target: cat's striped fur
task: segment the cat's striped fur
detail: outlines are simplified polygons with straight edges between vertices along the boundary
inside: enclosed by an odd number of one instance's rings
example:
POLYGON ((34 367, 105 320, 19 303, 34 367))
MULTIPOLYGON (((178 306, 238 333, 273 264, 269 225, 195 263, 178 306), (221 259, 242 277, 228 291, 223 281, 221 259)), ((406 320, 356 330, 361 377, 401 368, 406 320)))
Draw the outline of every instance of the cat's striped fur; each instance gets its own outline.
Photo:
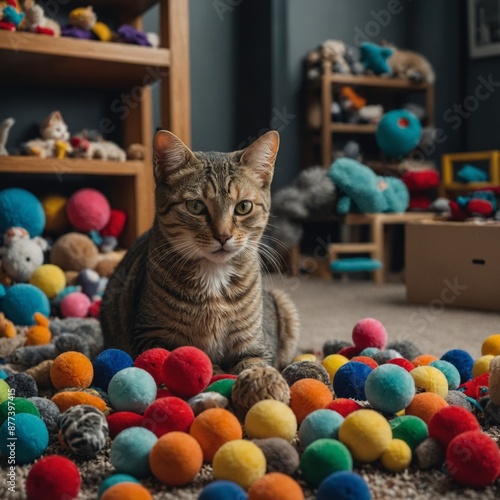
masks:
POLYGON ((281 291, 263 292, 259 255, 259 242, 268 220, 270 204, 270 186, 279 140, 277 132, 268 132, 243 151, 232 153, 193 153, 172 133, 161 131, 154 138, 154 155, 156 186, 156 216, 152 229, 140 238, 129 251, 112 276, 102 302, 101 319, 107 346, 123 349, 134 355, 153 347, 173 348, 184 345, 196 346, 208 354, 212 361, 223 370, 237 373, 250 366, 268 364, 281 368, 291 362, 296 350, 299 331, 297 311, 289 298, 281 291))

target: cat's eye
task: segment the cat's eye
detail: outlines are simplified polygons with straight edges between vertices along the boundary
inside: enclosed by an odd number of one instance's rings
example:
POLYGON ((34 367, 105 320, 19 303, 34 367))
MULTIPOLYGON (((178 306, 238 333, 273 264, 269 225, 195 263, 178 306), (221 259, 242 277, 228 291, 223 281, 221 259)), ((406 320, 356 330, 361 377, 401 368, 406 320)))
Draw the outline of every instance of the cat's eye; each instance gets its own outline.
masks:
POLYGON ((246 200, 239 202, 235 207, 235 213, 238 215, 247 215, 252 210, 253 206, 252 202, 247 200, 246 200))
POLYGON ((200 215, 206 213, 206 206, 202 201, 198 200, 189 200, 186 202, 186 206, 189 211, 190 212, 195 215, 200 215))

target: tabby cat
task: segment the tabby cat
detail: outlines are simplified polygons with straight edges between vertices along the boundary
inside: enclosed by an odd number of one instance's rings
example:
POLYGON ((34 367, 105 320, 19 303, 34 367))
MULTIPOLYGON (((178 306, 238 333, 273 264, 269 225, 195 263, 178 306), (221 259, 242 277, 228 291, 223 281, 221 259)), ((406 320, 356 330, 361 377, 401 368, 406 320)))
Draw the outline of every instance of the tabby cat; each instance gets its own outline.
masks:
POLYGON ((155 135, 153 148, 156 189, 156 215, 152 229, 136 241, 112 276, 102 302, 101 319, 107 346, 123 349, 135 356, 149 348, 162 347, 170 350, 183 345, 196 346, 205 352, 223 371, 237 373, 249 367, 271 364, 280 369, 292 361, 297 346, 299 331, 297 310, 283 291, 263 291, 259 255, 259 242, 268 221, 270 205, 270 187, 280 137, 276 131, 267 132, 244 150, 231 153, 193 153, 172 133, 162 130, 155 135))

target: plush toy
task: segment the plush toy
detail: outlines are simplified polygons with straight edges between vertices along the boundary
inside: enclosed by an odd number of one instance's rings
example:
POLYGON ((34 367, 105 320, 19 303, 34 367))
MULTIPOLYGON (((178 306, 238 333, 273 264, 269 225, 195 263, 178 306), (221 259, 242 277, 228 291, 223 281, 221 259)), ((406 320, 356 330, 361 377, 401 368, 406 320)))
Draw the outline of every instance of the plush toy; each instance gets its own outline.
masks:
POLYGON ((15 31, 21 23, 23 21, 24 15, 21 11, 16 0, 2 0, 0 3, 0 29, 11 31, 15 31))
POLYGON ((422 128, 419 120, 414 114, 405 109, 391 111, 385 114, 378 125, 376 133, 376 141, 381 150, 387 155, 391 157, 395 157, 404 156, 416 147, 420 140, 422 132, 422 128))
POLYGON ((127 160, 143 160, 146 156, 146 148, 143 144, 137 143, 132 143, 127 149, 126 154, 127 160))
POLYGON ((387 62, 390 68, 390 74, 394 77, 407 79, 416 83, 427 83, 432 84, 435 80, 435 75, 432 67, 429 61, 424 57, 422 55, 412 51, 405 50, 401 50, 394 46, 383 41, 381 45, 393 51, 387 62))
POLYGON ((458 181, 466 183, 479 182, 488 182, 488 173, 470 164, 466 164, 457 172, 456 177, 458 181))
POLYGON ((72 137, 70 142, 73 148, 73 156, 78 158, 93 159, 99 159, 113 161, 126 161, 126 152, 113 142, 104 140, 102 135, 85 130, 80 133, 72 137))
POLYGON ((420 170, 411 170, 404 173, 402 179, 410 193, 410 197, 409 210, 430 210, 432 202, 435 197, 431 194, 439 187, 440 181, 440 176, 437 171, 429 169, 424 169, 420 170))
POLYGON ((472 193, 467 196, 460 196, 454 201, 450 201, 449 205, 451 212, 451 219, 457 221, 463 221, 471 217, 480 217, 485 218, 492 217, 498 209, 498 206, 494 191, 489 190, 480 190, 472 193))
POLYGON ((49 326, 49 321, 47 317, 40 313, 35 313, 34 316, 35 325, 31 326, 26 333, 26 337, 25 346, 44 345, 50 343, 52 335, 49 326))
POLYGON ((307 57, 307 61, 311 67, 309 78, 318 76, 320 70, 316 67, 325 62, 330 63, 334 72, 341 73, 350 73, 350 67, 344 57, 346 49, 344 42, 337 40, 327 40, 322 43, 318 49, 310 52, 307 57))
POLYGON ((393 53, 393 49, 381 46, 371 42, 363 42, 360 47, 362 61, 366 69, 371 71, 377 75, 390 73, 390 67, 387 60, 393 53))
POLYGON ((98 262, 98 249, 88 236, 78 233, 68 233, 58 238, 51 250, 50 258, 51 263, 57 265, 64 271, 80 271, 86 268, 94 269, 98 262))
POLYGON ((60 36, 61 30, 60 25, 55 20, 46 18, 44 10, 42 6, 35 3, 35 0, 22 0, 21 3, 23 11, 25 15, 23 22, 21 24, 21 29, 25 31, 53 36, 60 36))
POLYGON ((97 21, 97 17, 91 6, 78 8, 72 10, 69 15, 69 25, 63 26, 61 29, 62 36, 84 39, 98 39, 102 41, 108 42, 112 40, 113 34, 107 25, 97 21))
POLYGON ((6 156, 9 154, 6 148, 6 144, 8 139, 8 137, 10 130, 15 123, 15 120, 12 118, 6 118, 0 125, 0 156, 6 156))
POLYGON ((18 188, 10 188, 0 191, 0 234, 4 233, 10 228, 16 226, 24 228, 32 237, 41 236, 44 230, 46 220, 43 208, 39 200, 31 192, 18 188))
POLYGON ((118 28, 117 33, 121 42, 126 43, 139 45, 144 46, 153 46, 149 39, 148 34, 147 34, 136 29, 129 25, 123 25, 118 28))
POLYGON ((66 210, 68 218, 71 224, 78 230, 86 233, 92 231, 99 231, 107 225, 110 219, 111 213, 111 209, 109 203, 104 195, 100 192, 94 189, 87 188, 81 189, 76 192, 70 197, 66 206, 66 210))
POLYGON ((340 95, 344 102, 342 106, 344 110, 345 109, 352 109, 358 111, 366 105, 366 99, 357 94, 351 86, 343 86, 340 91, 340 95))

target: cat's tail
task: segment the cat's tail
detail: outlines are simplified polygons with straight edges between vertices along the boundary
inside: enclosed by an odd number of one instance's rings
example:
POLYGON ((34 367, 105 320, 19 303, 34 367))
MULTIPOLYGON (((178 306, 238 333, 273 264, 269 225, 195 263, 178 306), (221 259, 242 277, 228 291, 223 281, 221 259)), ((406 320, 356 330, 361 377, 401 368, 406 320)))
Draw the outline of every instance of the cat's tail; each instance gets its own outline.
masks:
POLYGON ((15 123, 15 120, 12 118, 6 118, 0 125, 0 156, 5 156, 9 154, 6 148, 6 145, 9 133, 10 130, 15 123))

